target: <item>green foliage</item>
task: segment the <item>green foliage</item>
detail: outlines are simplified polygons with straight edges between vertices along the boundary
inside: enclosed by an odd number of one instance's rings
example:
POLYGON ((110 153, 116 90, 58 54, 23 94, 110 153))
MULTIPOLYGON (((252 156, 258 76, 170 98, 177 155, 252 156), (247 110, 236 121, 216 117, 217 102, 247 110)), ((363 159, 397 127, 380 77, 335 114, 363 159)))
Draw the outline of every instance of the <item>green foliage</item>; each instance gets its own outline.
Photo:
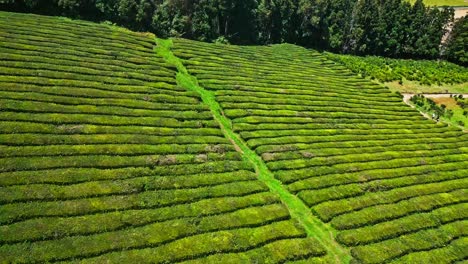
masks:
MULTIPOLYGON (((465 255, 458 251, 467 245, 458 237, 464 236, 466 201, 468 151, 466 147, 467 135, 458 129, 426 119, 402 102, 402 96, 350 73, 344 67, 330 61, 321 54, 289 45, 274 45, 270 47, 211 45, 180 39, 176 39, 173 46, 174 54, 184 59, 187 71, 197 77, 198 83, 215 96, 225 116, 231 119, 233 128, 256 154, 261 156, 269 171, 286 186, 289 191, 301 199, 317 217, 338 230, 331 233, 339 243, 351 247, 353 259, 350 263, 387 263, 406 260, 406 256, 428 249, 425 260, 432 254, 442 263, 444 258, 435 254, 443 252, 449 260, 461 260, 465 255), (432 242, 431 234, 437 238, 432 242)), ((452 69, 454 64, 441 63, 452 69)), ((427 12, 419 7, 414 12, 427 12)), ((312 15, 315 11, 313 6, 309 6, 312 15)), ((375 22, 368 12, 368 19, 375 22)))
POLYGON ((468 51, 467 53, 468 47, 468 16, 464 16, 456 21, 453 26, 452 32, 451 32, 447 41, 446 42, 446 46, 445 55, 448 60, 461 65, 468 66, 468 51))
POLYGON ((451 106, 449 110, 445 104, 436 104, 433 100, 422 95, 416 95, 410 98, 410 102, 416 106, 419 110, 427 114, 432 116, 432 118, 438 121, 441 119, 446 122, 457 125, 463 127, 465 119, 464 109, 467 107, 466 103, 466 99, 462 99, 462 95, 458 96, 456 95, 452 97, 455 101, 456 105, 451 106))
MULTIPOLYGON (((226 119, 220 120, 221 110, 213 95, 191 87, 196 81, 184 68, 180 60, 158 51, 170 42, 155 41, 154 35, 134 33, 107 23, 99 24, 33 15, 0 12, 0 110, 0 244, 0 262, 108 261, 121 262, 171 262, 222 258, 221 253, 236 259, 250 259, 261 262, 270 261, 280 262, 326 256, 326 249, 306 232, 282 202, 279 195, 274 195, 266 184, 258 179, 251 161, 239 154, 220 128, 227 123, 226 119)), ((152 19, 144 14, 154 1, 96 1, 100 8, 122 23, 152 19)), ((78 15, 86 8, 81 1, 59 1, 60 7, 68 13, 78 15)), ((311 214, 305 206, 301 209, 311 214)))
MULTIPOLYGON (((385 261, 397 258, 415 252, 419 252, 442 248, 453 241, 459 246, 459 250, 464 250, 461 248, 466 247, 466 240, 457 241, 458 238, 466 237, 467 221, 465 220, 452 222, 435 228, 424 229, 411 234, 373 244, 357 247, 351 250, 354 257, 365 263, 381 263, 385 261)), ((435 258, 438 258, 435 250, 431 255, 435 258)))
POLYGON ((381 82, 402 81, 404 79, 418 82, 422 85, 443 84, 449 84, 464 83, 468 82, 468 71, 465 67, 459 66, 449 62, 443 61, 415 60, 405 60, 371 56, 365 57, 327 53, 328 58, 346 67, 352 71, 364 77, 369 77, 372 79, 376 79, 381 82))
POLYGON ((441 39, 447 31, 446 25, 453 20, 453 9, 445 7, 438 9, 425 6, 421 0, 412 5, 408 1, 396 0, 381 1, 377 0, 358 1, 354 0, 314 0, 310 1, 290 0, 201 0, 197 1, 177 0, 159 0, 155 1, 145 0, 134 1, 128 0, 44 0, 40 1, 20 0, 13 0, 0 4, 0 10, 28 12, 52 15, 64 15, 75 18, 83 18, 95 21, 110 21, 134 30, 150 31, 161 37, 181 37, 211 42, 224 39, 230 43, 241 44, 297 43, 303 46, 329 50, 341 53, 381 55, 394 57, 439 58, 441 39))
MULTIPOLYGON (((348 245, 356 263, 404 262, 417 256, 455 261, 467 258, 460 251, 466 247, 466 196, 468 156, 467 135, 458 129, 428 120, 402 102, 401 97, 385 88, 356 76, 319 53, 293 45, 241 46, 202 43, 180 39, 155 41, 152 34, 138 34, 108 25, 13 13, 0 13, 1 42, 0 83, 0 203, 0 254, 5 262, 196 262, 286 262, 290 261, 328 263, 349 261, 348 245)), ((264 2, 263 17, 281 17, 286 28, 293 27, 299 18, 301 37, 324 46, 329 39, 317 38, 331 29, 333 45, 340 46, 340 28, 331 24, 346 18, 346 13, 331 12, 326 0, 319 3, 301 1, 295 16, 289 16, 295 1, 264 2), (323 10, 330 11, 330 27, 319 17, 323 10)), ((382 16, 370 17, 383 4, 368 0, 353 6, 362 16, 356 17, 358 31, 349 46, 364 51, 380 52, 387 41, 380 39, 385 23, 382 16), (376 47, 366 45, 370 41, 380 40, 376 47)), ((252 1, 212 1, 220 9, 221 35, 231 39, 255 41, 254 30, 242 31, 237 28, 257 15, 243 11, 251 9, 252 1)), ((107 7, 111 13, 118 9, 130 21, 140 15, 140 3, 160 5, 163 19, 168 19, 179 31, 167 34, 182 34, 187 20, 181 14, 195 6, 187 1, 134 2, 116 1, 107 7)), ((419 2, 410 10, 416 24, 407 26, 415 31, 415 25, 424 26, 427 21, 422 15, 433 15, 435 25, 440 22, 437 11, 428 10, 419 2)), ((433 37, 415 38, 408 34, 412 42, 424 47, 433 37)), ((212 22, 196 29, 205 34, 220 22, 212 22)), ((61 1, 64 8, 77 8, 74 1, 61 1)), ((283 31, 273 39, 286 39, 291 37, 283 31)), ((271 20, 271 34, 281 25, 271 20)), ((350 2, 335 2, 337 7, 349 6, 350 2)), ((464 99, 457 97, 457 104, 465 104, 464 99)), ((199 15, 200 20, 216 17, 199 15)), ((413 52, 429 55, 422 49, 413 52)), ((205 36, 214 40, 218 34, 205 36)))

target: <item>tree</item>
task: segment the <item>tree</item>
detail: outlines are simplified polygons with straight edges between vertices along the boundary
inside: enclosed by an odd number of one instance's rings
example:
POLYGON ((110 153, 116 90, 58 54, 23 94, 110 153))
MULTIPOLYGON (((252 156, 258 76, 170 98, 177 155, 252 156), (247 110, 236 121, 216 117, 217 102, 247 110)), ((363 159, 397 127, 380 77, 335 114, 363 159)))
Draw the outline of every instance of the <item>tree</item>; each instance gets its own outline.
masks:
POLYGON ((446 43, 445 57, 450 61, 457 63, 461 65, 468 66, 468 16, 464 16, 456 21, 446 43))

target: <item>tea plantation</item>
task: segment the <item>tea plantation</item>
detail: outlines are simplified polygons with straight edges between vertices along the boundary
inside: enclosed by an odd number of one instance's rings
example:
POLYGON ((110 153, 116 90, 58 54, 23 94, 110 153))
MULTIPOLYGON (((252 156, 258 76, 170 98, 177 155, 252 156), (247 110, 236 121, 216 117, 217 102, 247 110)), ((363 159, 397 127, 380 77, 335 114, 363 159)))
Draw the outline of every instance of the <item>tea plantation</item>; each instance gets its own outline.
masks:
POLYGON ((136 33, 110 25, 33 15, 0 12, 0 263, 76 262, 85 263, 416 263, 451 263, 468 260, 468 135, 457 128, 435 123, 423 117, 386 88, 362 79, 316 52, 291 45, 250 47, 209 44, 181 39, 161 40, 150 34, 136 33))
POLYGON ((435 123, 422 117, 418 112, 404 105, 401 99, 384 88, 356 77, 346 70, 324 59, 321 55, 296 46, 284 45, 269 47, 240 47, 203 44, 185 40, 176 40, 173 48, 176 55, 185 59, 184 63, 204 88, 213 91, 225 114, 232 122, 233 128, 253 151, 265 161, 269 170, 287 187, 288 191, 297 196, 309 206, 314 214, 337 231, 335 238, 342 245, 351 248, 351 255, 356 263, 386 263, 392 261, 404 263, 429 263, 451 263, 468 257, 467 221, 468 213, 468 135, 458 129, 435 123))

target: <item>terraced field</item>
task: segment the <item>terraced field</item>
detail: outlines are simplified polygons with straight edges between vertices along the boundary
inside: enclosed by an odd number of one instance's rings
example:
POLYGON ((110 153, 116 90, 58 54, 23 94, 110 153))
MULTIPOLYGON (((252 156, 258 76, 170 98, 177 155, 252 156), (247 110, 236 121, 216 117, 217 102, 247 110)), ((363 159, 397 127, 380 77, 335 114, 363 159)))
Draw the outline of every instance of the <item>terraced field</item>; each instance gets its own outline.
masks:
POLYGON ((0 263, 65 262, 100 263, 379 263, 451 263, 468 260, 468 143, 468 135, 457 129, 428 120, 386 89, 356 76, 317 53, 291 45, 264 47, 225 46, 178 39, 169 41, 107 25, 57 18, 0 12, 0 263))
POLYGON ((267 47, 242 47, 205 44, 179 39, 174 42, 174 54, 182 59, 191 74, 197 77, 200 86, 213 92, 226 117, 232 121, 232 127, 253 151, 265 161, 269 170, 294 194, 307 204, 316 216, 337 230, 336 240, 344 246, 350 247, 354 262, 363 263, 450 263, 467 258, 468 202, 468 135, 457 129, 434 123, 403 104, 401 99, 384 88, 358 78, 339 66, 325 60, 320 54, 290 45, 267 47))
POLYGON ((257 179, 252 165, 243 159, 220 129, 208 106, 203 104, 198 94, 176 85, 176 68, 154 53, 155 39, 152 34, 139 34, 104 25, 31 15, 0 13, 0 263, 21 263, 71 261, 91 263, 113 262, 118 263, 171 263, 187 261, 195 263, 218 262, 284 262, 288 260, 310 259, 320 261, 326 252, 316 240, 306 236, 306 232, 290 214, 279 198, 257 179))

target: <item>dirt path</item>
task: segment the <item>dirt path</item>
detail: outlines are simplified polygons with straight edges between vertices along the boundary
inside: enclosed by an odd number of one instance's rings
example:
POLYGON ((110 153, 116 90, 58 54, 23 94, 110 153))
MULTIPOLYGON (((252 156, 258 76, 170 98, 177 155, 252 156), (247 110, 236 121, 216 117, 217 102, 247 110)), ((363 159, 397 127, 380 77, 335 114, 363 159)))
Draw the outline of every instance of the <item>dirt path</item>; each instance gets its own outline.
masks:
POLYGON ((467 7, 463 7, 461 8, 455 8, 455 11, 454 18, 457 19, 462 17, 468 15, 468 9, 467 7))
MULTIPOLYGON (((454 95, 460 95, 458 94, 442 93, 444 94, 424 94, 423 93, 424 97, 431 98, 447 98, 454 95)), ((407 104, 411 106, 409 102, 410 98, 416 94, 410 93, 403 93, 403 101, 407 104)), ((468 94, 462 94, 464 98, 468 98, 468 94)))

